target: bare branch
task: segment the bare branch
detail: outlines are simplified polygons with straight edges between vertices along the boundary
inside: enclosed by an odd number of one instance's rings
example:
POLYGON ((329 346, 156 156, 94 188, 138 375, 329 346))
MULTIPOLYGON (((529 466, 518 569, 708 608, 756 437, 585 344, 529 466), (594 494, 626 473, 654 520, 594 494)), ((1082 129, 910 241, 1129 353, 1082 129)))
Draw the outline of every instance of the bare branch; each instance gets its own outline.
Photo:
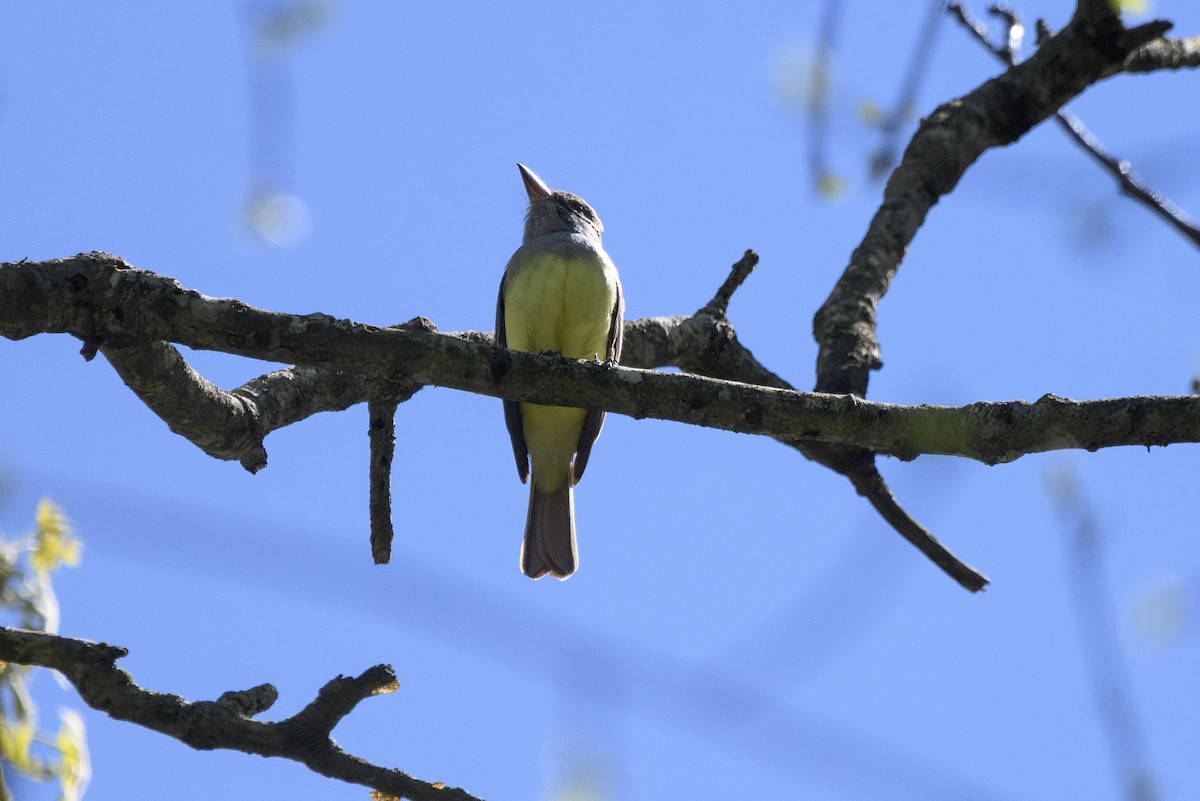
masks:
POLYGON ((1106 577, 1104 532, 1091 506, 1080 490, 1076 474, 1067 467, 1047 475, 1052 498, 1061 517, 1067 542, 1068 558, 1065 564, 1068 585, 1072 592, 1079 638, 1101 728, 1109 741, 1110 751, 1120 780, 1122 795, 1128 801, 1156 801, 1159 797, 1151 768, 1146 741, 1137 712, 1127 660, 1121 648, 1114 597, 1106 577))
POLYGON ((971 592, 981 592, 989 583, 989 578, 961 560, 900 506, 871 459, 865 463, 870 467, 850 476, 856 489, 891 526, 931 561, 961 586, 971 592))
MULTIPOLYGON (((884 199, 850 262, 814 318, 813 332, 818 348, 816 391, 866 396, 870 373, 883 365, 877 334, 876 311, 910 244, 935 202, 953 190, 969 166, 986 150, 1014 142, 1087 86, 1120 70, 1131 52, 1164 34, 1170 24, 1157 22, 1126 30, 1109 0, 1079 0, 1073 19, 1061 33, 1046 40, 1033 57, 986 82, 962 98, 942 105, 922 122, 884 188, 884 199)), ((879 477, 871 450, 845 443, 807 441, 799 444, 805 455, 849 477, 855 487, 909 539, 934 549, 936 541, 902 510, 879 477)))
POLYGON ((1086 127, 1078 117, 1066 109, 1060 109, 1056 114, 1056 120, 1084 150, 1109 171, 1117 181, 1122 191, 1134 198, 1161 217, 1195 245, 1200 246, 1200 223, 1175 204, 1160 191, 1153 187, 1125 160, 1108 151, 1103 145, 1086 127))
POLYGON ((1168 69, 1172 70, 1184 68, 1200 67, 1200 36, 1176 39, 1157 39, 1134 51, 1125 61, 1123 71, 1131 73, 1142 73, 1168 69))
POLYGON ((899 135, 905 123, 914 116, 917 96, 925 70, 931 59, 936 38, 940 30, 942 14, 946 0, 929 0, 921 32, 916 42, 902 82, 900 94, 894 106, 883 118, 879 126, 883 135, 881 143, 871 158, 871 175, 874 180, 880 180, 894 167, 900 140, 899 135))
POLYGON ((195 372, 168 342, 155 341, 121 347, 106 346, 99 349, 125 383, 174 432, 187 439, 214 458, 239 461, 252 474, 267 465, 267 455, 262 441, 268 433, 323 411, 339 411, 367 400, 367 390, 361 378, 352 374, 310 367, 292 367, 260 376, 231 391, 223 391, 195 372))
MULTIPOLYGON (((252 473, 266 466, 267 456, 262 441, 266 433, 264 422, 252 400, 235 392, 225 392, 206 380, 188 365, 176 348, 166 342, 154 341, 125 347, 101 348, 102 353, 127 386, 176 433, 184 437, 211 456, 222 459, 237 459, 252 473)), ((273 383, 265 376, 259 379, 260 383, 273 383)))
POLYGON ((819 345, 817 391, 866 395, 870 372, 882 366, 875 319, 876 307, 886 292, 911 241, 935 202, 953 190, 966 170, 985 150, 1014 142, 1088 86, 1120 69, 1129 53, 1159 35, 1161 25, 1124 30, 1108 0, 1081 0, 1072 21, 1032 56, 959 99, 942 105, 923 121, 884 189, 884 200, 845 271, 814 319, 814 337, 819 345))
MULTIPOLYGON (((1076 115, 1064 107, 1055 111, 1055 120, 1078 144, 1116 179, 1122 191, 1144 204, 1196 245, 1200 247, 1200 224, 1148 183, 1132 167, 1129 162, 1109 152, 1076 115)), ((957 3, 951 3, 948 11, 1001 61, 1011 66, 1019 61, 1019 56, 1012 47, 998 46, 990 42, 984 25, 971 17, 964 7, 957 3)), ((1020 23, 1010 11, 1007 17, 1010 31, 1020 23)), ((1135 52, 1131 58, 1147 49, 1148 45, 1135 52)))
POLYGON ((829 98, 832 79, 832 57, 836 42, 843 3, 839 0, 825 0, 821 13, 818 38, 806 94, 810 135, 808 139, 808 163, 813 187, 819 192, 826 192, 836 182, 828 163, 827 152, 829 125, 829 98))
POLYGON ((733 265, 729 275, 717 291, 712 299, 705 305, 701 311, 716 317, 725 317, 733 294, 745 281, 757 266, 759 259, 758 255, 753 251, 748 249, 740 260, 733 265))
POLYGON ((170 736, 198 750, 234 750, 266 757, 277 757, 299 762, 318 774, 417 801, 474 801, 474 797, 463 790, 418 780, 398 770, 380 767, 345 752, 330 736, 335 725, 362 701, 371 696, 394 691, 399 687, 391 667, 382 664, 371 668, 356 678, 338 676, 322 687, 316 698, 297 714, 277 722, 259 722, 250 718, 270 708, 279 694, 271 684, 224 694, 216 701, 189 702, 178 696, 151 691, 138 686, 126 672, 115 665, 128 652, 123 648, 37 632, 0 628, 0 660, 55 669, 72 683, 85 703, 117 720, 128 721, 170 736))
POLYGON ((399 403, 388 400, 373 400, 368 403, 369 417, 370 464, 369 473, 369 499, 370 537, 373 560, 377 564, 389 563, 394 532, 392 524, 391 471, 395 445, 395 414, 399 403))
MULTIPOLYGON (((726 317, 727 306, 732 294, 754 268, 758 258, 748 250, 744 258, 733 266, 729 276, 711 301, 690 318, 655 318, 661 332, 673 324, 683 335, 675 338, 684 345, 679 352, 650 366, 673 364, 691 373, 756 385, 793 390, 791 385, 761 364, 738 340, 735 330, 726 317)), ((981 591, 988 583, 987 578, 959 559, 899 505, 874 463, 874 456, 868 451, 823 445, 809 441, 775 438, 811 459, 849 478, 859 495, 863 495, 893 528, 963 587, 973 592, 981 591)), ((631 339, 627 330, 626 343, 631 339)))
MULTIPOLYGON (((189 346, 353 376, 385 397, 403 397, 417 386, 430 384, 515 400, 607 410, 637 418, 651 417, 772 437, 830 465, 849 477, 894 526, 903 512, 890 496, 872 495, 887 489, 874 471, 872 451, 910 459, 922 453, 956 455, 993 464, 1048 450, 1200 441, 1200 401, 1195 396, 1076 402, 1048 396, 1037 402, 979 403, 959 408, 874 403, 849 395, 796 392, 762 366, 738 343, 731 327, 701 313, 689 318, 662 318, 634 323, 634 331, 654 330, 657 356, 676 354, 678 363, 688 369, 690 360, 670 344, 685 339, 709 344, 699 361, 709 372, 743 374, 770 386, 582 362, 497 348, 488 333, 440 334, 427 323, 381 329, 323 315, 300 316, 261 311, 234 300, 207 298, 155 273, 134 269, 116 257, 94 253, 42 263, 0 264, 0 335, 17 339, 43 332, 66 332, 110 348, 113 341, 127 348, 139 339, 170 340, 189 346)), ((936 542, 908 519, 897 529, 928 553, 936 542)), ((978 575, 962 564, 958 575, 978 575)), ((943 553, 936 561, 945 565, 951 557, 943 553)))
POLYGON ((94 253, 44 263, 0 264, 0 335, 16 340, 42 332, 58 332, 128 343, 138 338, 171 339, 185 346, 310 367, 358 372, 370 383, 405 381, 530 402, 603 409, 641 419, 649 417, 772 437, 789 442, 797 439, 856 445, 909 460, 924 453, 962 456, 993 464, 1048 450, 1200 441, 1200 400, 1194 397, 1143 397, 1077 402, 1049 396, 1033 404, 1022 401, 971 404, 963 407, 911 406, 872 402, 854 396, 799 392, 698 376, 663 373, 496 348, 487 333, 453 335, 412 328, 379 328, 317 314, 300 316, 260 310, 235 300, 209 298, 179 286, 175 280, 132 268, 116 257, 94 253))

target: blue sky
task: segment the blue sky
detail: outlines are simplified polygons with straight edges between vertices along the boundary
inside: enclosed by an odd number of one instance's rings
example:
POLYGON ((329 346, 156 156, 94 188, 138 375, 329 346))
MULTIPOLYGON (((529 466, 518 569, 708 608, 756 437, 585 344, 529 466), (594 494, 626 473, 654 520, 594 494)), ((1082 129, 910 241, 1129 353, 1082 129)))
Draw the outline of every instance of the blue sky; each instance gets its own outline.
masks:
MULTIPOLYGON (((372 566, 367 538, 366 409, 319 416, 268 437, 269 466, 257 476, 205 456, 141 406, 102 359, 86 364, 66 336, 0 342, 0 529, 13 537, 29 528, 38 497, 61 502, 86 543, 83 567, 58 576, 63 633, 130 647, 123 664, 143 686, 196 700, 270 681, 282 692, 269 720, 299 710, 328 679, 386 661, 396 667, 401 691, 362 704, 334 733, 352 753, 492 799, 730 797, 1120 799, 1073 602, 1068 521, 1056 510, 1047 477, 1068 470, 1098 521, 1116 632, 1161 798, 1196 797, 1200 582, 1195 446, 1047 454, 992 468, 946 457, 880 463, 903 505, 994 583, 983 596, 964 593, 891 532, 844 481, 769 440, 611 416, 576 495, 581 569, 568 583, 526 580, 517 565, 527 491, 516 478, 498 401, 428 388, 399 410, 394 485, 397 537, 391 566, 372 566), (1146 610, 1175 613, 1180 623, 1156 635, 1146 610)), ((0 260, 44 259, 103 249, 206 293, 290 313, 322 312, 382 326, 423 314, 444 330, 491 329, 499 274, 519 240, 525 200, 515 161, 590 201, 605 222, 605 245, 621 272, 630 318, 692 312, 706 301, 747 246, 763 258, 729 310, 744 344, 800 388, 813 384, 812 315, 844 267, 880 197, 865 168, 878 137, 856 119, 859 103, 892 104, 926 5, 847 3, 834 73, 831 163, 848 184, 841 198, 819 198, 809 186, 804 120, 780 90, 779 72, 812 56, 820 4, 330 4, 328 18, 272 62, 256 57, 253 23, 272 5, 114 3, 5 4, 0 16, 0 260), (289 247, 267 246, 244 224, 247 200, 264 179, 303 201, 310 227, 289 247)), ((1015 146, 986 154, 920 230, 878 315, 885 367, 872 378, 870 397, 902 404, 1185 393, 1200 370, 1195 304, 1200 288, 1196 249, 1129 200, 1056 130, 1044 125, 1015 146)), ((203 753, 89 711, 94 799, 291 796, 361 800, 365 791, 314 776, 298 765, 229 753, 203 753)), ((1072 104, 1099 136, 1193 214, 1198 214, 1196 74, 1115 77, 1072 104)), ((921 114, 994 75, 998 64, 947 20, 917 102, 921 114)), ((272 366, 195 352, 193 365, 228 389, 272 366)), ((1200 32, 1200 7, 1162 0, 1152 9, 1188 36, 1200 32)), ((1031 1, 1023 10, 1061 27, 1072 4, 1031 1)), ((73 699, 43 679, 47 710, 73 699)))

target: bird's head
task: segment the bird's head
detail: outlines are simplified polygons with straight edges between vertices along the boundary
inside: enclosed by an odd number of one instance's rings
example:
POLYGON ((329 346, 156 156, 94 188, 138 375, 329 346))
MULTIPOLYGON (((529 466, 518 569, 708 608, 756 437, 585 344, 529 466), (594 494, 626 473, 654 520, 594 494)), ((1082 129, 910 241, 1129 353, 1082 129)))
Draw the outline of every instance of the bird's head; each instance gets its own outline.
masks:
POLYGON ((518 165, 530 202, 525 224, 525 241, 545 234, 559 232, 572 232, 599 237, 604 227, 596 213, 582 198, 568 192, 550 189, 539 177, 524 165, 518 165))

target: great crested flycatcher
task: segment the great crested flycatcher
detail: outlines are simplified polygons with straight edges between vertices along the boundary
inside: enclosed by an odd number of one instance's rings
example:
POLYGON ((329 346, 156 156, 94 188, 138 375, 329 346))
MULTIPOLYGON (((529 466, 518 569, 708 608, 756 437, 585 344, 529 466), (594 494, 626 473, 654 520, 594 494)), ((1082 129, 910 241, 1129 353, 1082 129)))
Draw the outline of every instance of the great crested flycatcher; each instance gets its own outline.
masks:
MULTIPOLYGON (((602 224, 593 209, 582 199, 567 192, 552 190, 526 166, 518 165, 531 204, 525 219, 523 243, 509 260, 499 290, 496 326, 499 345, 530 353, 555 352, 572 359, 620 359, 624 306, 617 270, 601 245, 602 224)), ((520 562, 524 574, 536 579, 548 573, 563 580, 572 574, 578 566, 572 488, 581 478, 605 416, 603 411, 505 401, 504 412, 521 481, 527 481, 532 470, 529 505, 520 562)))

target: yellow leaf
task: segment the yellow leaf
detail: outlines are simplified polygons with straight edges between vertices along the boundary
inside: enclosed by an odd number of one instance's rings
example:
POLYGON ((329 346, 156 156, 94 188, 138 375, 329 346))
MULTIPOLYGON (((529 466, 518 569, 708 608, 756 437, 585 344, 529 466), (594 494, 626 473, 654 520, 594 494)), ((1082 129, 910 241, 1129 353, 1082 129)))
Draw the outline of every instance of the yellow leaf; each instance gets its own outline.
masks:
POLYGON ((884 116, 883 112, 879 106, 873 102, 865 99, 859 101, 856 108, 857 114, 860 120, 866 125, 870 127, 878 127, 882 122, 884 116))
POLYGON ((35 766, 29 752, 35 732, 33 721, 26 719, 21 721, 6 720, 0 723, 0 750, 6 761, 10 762, 17 770, 25 772, 32 770, 35 766))
POLYGON ((51 572, 62 565, 75 566, 79 561, 82 544, 74 535, 61 508, 46 498, 39 502, 36 514, 36 525, 34 535, 35 544, 30 559, 35 571, 43 573, 51 572))
POLYGON ((60 719, 60 727, 56 737, 55 743, 60 753, 60 765, 59 776, 61 792, 59 801, 79 801, 90 778, 90 760, 87 746, 85 727, 81 716, 74 710, 62 707, 59 711, 60 719))
POLYGON ((820 195, 826 198, 833 198, 838 197, 844 193, 846 188, 846 183, 844 179, 833 173, 826 172, 817 177, 817 189, 820 195))

